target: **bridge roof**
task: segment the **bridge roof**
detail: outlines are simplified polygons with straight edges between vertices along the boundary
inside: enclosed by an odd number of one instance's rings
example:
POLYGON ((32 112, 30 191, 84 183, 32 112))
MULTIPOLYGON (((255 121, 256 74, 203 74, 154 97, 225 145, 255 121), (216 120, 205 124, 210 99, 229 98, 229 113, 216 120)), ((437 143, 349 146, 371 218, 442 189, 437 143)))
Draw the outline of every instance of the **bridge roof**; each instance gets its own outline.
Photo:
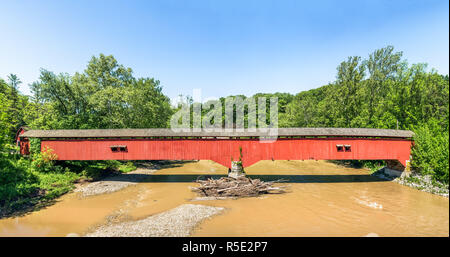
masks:
MULTIPOLYGON (((30 130, 20 135, 20 137, 31 138, 111 138, 134 137, 253 137, 268 136, 268 133, 259 131, 254 132, 250 131, 238 132, 234 131, 228 132, 177 132, 170 129, 78 129, 74 130, 30 130)), ((278 128, 277 136, 305 136, 348 137, 377 137, 400 138, 411 138, 415 135, 412 131, 406 130, 380 129, 364 128, 278 128)))

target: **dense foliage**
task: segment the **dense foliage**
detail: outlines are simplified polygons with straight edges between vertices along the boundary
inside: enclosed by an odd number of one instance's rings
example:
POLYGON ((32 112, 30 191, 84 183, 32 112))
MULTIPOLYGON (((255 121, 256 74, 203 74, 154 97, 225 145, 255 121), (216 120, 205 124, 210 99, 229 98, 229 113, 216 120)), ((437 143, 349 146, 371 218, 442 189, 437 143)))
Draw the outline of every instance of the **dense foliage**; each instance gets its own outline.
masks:
POLYGON ((60 129, 77 128, 81 129, 94 128, 151 128, 168 126, 168 120, 172 113, 170 106, 169 98, 162 93, 159 81, 152 78, 134 78, 131 69, 118 64, 116 60, 111 56, 100 55, 99 57, 93 57, 83 73, 77 73, 73 76, 66 74, 56 75, 48 70, 41 70, 40 80, 31 85, 33 95, 24 118, 28 126, 32 128, 60 129))
POLYGON ((431 120, 429 123, 422 124, 414 129, 416 134, 415 137, 415 144, 412 150, 412 166, 423 174, 432 175, 432 177, 439 181, 448 183, 449 179, 449 131, 443 131, 436 121, 431 120))
POLYGON ((355 127, 401 129, 408 129, 415 132, 415 145, 412 152, 412 169, 425 174, 431 174, 434 179, 448 184, 449 178, 448 174, 449 160, 448 143, 449 137, 449 77, 440 75, 435 70, 427 71, 425 64, 415 64, 410 66, 403 60, 401 52, 395 52, 392 46, 374 51, 366 60, 359 57, 350 57, 339 65, 337 69, 337 78, 335 82, 319 88, 299 93, 294 98, 286 107, 286 115, 280 120, 280 126, 289 127, 355 127))
POLYGON ((31 149, 32 153, 29 158, 25 158, 17 156, 17 147, 13 147, 15 134, 20 127, 25 125, 33 129, 120 128, 140 128, 167 127, 172 111, 168 97, 164 95, 158 81, 151 78, 133 78, 132 70, 121 65, 111 56, 100 55, 92 58, 83 73, 77 73, 72 76, 65 74, 56 74, 43 69, 39 80, 30 85, 33 93, 31 97, 21 95, 17 89, 21 82, 13 73, 8 78, 8 83, 0 79, 0 215, 7 213, 15 208, 36 203, 42 200, 52 199, 70 190, 73 186, 73 182, 80 179, 97 179, 105 175, 107 171, 116 171, 127 172, 136 168, 131 162, 124 163, 115 161, 81 162, 56 162, 57 158, 50 149, 45 149, 41 153, 39 140, 31 140, 31 149))
MULTIPOLYGON (((131 69, 119 64, 113 57, 102 55, 92 58, 83 73, 67 74, 58 74, 42 69, 39 80, 30 85, 33 96, 23 96, 17 89, 22 81, 12 73, 6 80, 0 79, 0 216, 21 205, 33 204, 44 199, 51 199, 71 190, 74 181, 81 179, 98 179, 107 170, 129 171, 135 168, 132 163, 123 163, 116 161, 90 162, 57 162, 51 150, 40 152, 39 142, 34 140, 31 145, 32 155, 28 158, 18 156, 14 141, 16 130, 25 125, 33 129, 135 128, 159 128, 169 126, 170 118, 182 106, 172 107, 167 96, 163 94, 159 81, 152 78, 135 78, 131 69)), ((327 85, 293 95, 288 93, 259 93, 253 96, 278 97, 278 126, 283 127, 351 127, 409 129, 416 133, 412 157, 412 169, 425 174, 431 174, 433 179, 449 184, 449 78, 427 68, 425 64, 408 65, 400 53, 389 46, 372 52, 366 59, 356 56, 350 57, 338 66, 336 81, 327 85)), ((207 113, 214 103, 203 103, 202 117, 208 119, 207 113)), ((225 98, 221 98, 222 115, 225 111, 225 98)), ((189 96, 186 100, 192 109, 195 104, 189 96)), ((245 126, 248 121, 248 109, 244 109, 245 126)), ((246 96, 238 96, 245 100, 246 96)))
POLYGON ((283 126, 316 127, 356 127, 402 129, 411 129, 420 124, 426 123, 430 120, 436 120, 443 131, 448 130, 449 122, 449 87, 448 76, 439 75, 434 71, 428 72, 424 63, 410 66, 400 59, 402 53, 394 53, 392 46, 373 52, 366 61, 358 57, 352 57, 338 65, 337 80, 333 83, 320 88, 299 93, 287 107, 287 115, 283 126))

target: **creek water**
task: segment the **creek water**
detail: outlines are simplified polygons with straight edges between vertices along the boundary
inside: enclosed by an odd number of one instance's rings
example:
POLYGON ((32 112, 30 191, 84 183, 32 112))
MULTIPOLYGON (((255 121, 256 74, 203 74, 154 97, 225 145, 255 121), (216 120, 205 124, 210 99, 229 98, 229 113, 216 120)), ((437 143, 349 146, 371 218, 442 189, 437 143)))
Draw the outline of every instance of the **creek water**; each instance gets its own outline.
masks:
POLYGON ((289 181, 280 184, 288 187, 288 193, 263 195, 258 197, 236 199, 193 201, 197 196, 189 188, 197 185, 194 181, 199 176, 215 176, 226 175, 227 169, 211 161, 201 161, 167 165, 148 177, 143 181, 119 191, 107 194, 83 197, 78 193, 70 193, 61 197, 55 204, 19 217, 4 218, 0 220, 0 236, 55 236, 82 235, 111 220, 115 222, 141 219, 176 207, 186 203, 225 207, 225 212, 204 221, 194 230, 192 236, 364 236, 369 235, 390 236, 449 236, 449 202, 447 198, 420 191, 389 181, 383 181, 369 175, 368 170, 362 169, 347 168, 323 161, 261 161, 246 169, 247 175, 268 180, 284 179, 289 181))

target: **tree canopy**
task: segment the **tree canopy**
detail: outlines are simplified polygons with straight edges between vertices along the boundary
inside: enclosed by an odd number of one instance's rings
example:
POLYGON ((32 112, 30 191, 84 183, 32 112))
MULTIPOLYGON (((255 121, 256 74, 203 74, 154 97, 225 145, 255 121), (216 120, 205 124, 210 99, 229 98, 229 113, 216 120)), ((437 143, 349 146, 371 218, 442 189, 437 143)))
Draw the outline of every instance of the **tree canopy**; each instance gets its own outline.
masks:
POLYGON ((172 113, 169 98, 162 93, 162 88, 159 81, 152 78, 134 78, 131 69, 118 64, 114 57, 101 54, 98 58, 93 56, 84 72, 71 76, 67 74, 55 74, 50 71, 42 69, 39 81, 31 85, 33 96, 29 107, 31 111, 26 116, 27 123, 33 128, 60 129, 116 128, 146 128, 167 127, 169 119, 172 113))

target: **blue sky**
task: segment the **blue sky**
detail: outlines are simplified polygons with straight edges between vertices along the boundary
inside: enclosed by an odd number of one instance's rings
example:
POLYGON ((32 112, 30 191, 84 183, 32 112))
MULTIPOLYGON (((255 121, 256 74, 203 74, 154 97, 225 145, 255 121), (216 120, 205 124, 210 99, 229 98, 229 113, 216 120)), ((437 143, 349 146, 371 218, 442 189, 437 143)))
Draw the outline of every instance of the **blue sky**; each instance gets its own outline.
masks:
POLYGON ((449 6, 447 1, 232 1, 63 1, 4 1, 0 6, 0 77, 4 79, 10 73, 16 73, 24 83, 19 87, 23 93, 30 94, 28 84, 38 79, 40 68, 72 74, 77 71, 83 71, 90 58, 101 53, 114 55, 121 64, 132 68, 136 77, 153 77, 160 80, 164 93, 173 98, 180 94, 191 95, 195 88, 201 89, 203 97, 217 97, 235 94, 251 95, 258 92, 287 92, 294 93, 318 87, 335 80, 336 66, 347 57, 355 55, 366 57, 375 49, 390 45, 403 52, 409 63, 425 62, 443 74, 449 74, 449 6))

